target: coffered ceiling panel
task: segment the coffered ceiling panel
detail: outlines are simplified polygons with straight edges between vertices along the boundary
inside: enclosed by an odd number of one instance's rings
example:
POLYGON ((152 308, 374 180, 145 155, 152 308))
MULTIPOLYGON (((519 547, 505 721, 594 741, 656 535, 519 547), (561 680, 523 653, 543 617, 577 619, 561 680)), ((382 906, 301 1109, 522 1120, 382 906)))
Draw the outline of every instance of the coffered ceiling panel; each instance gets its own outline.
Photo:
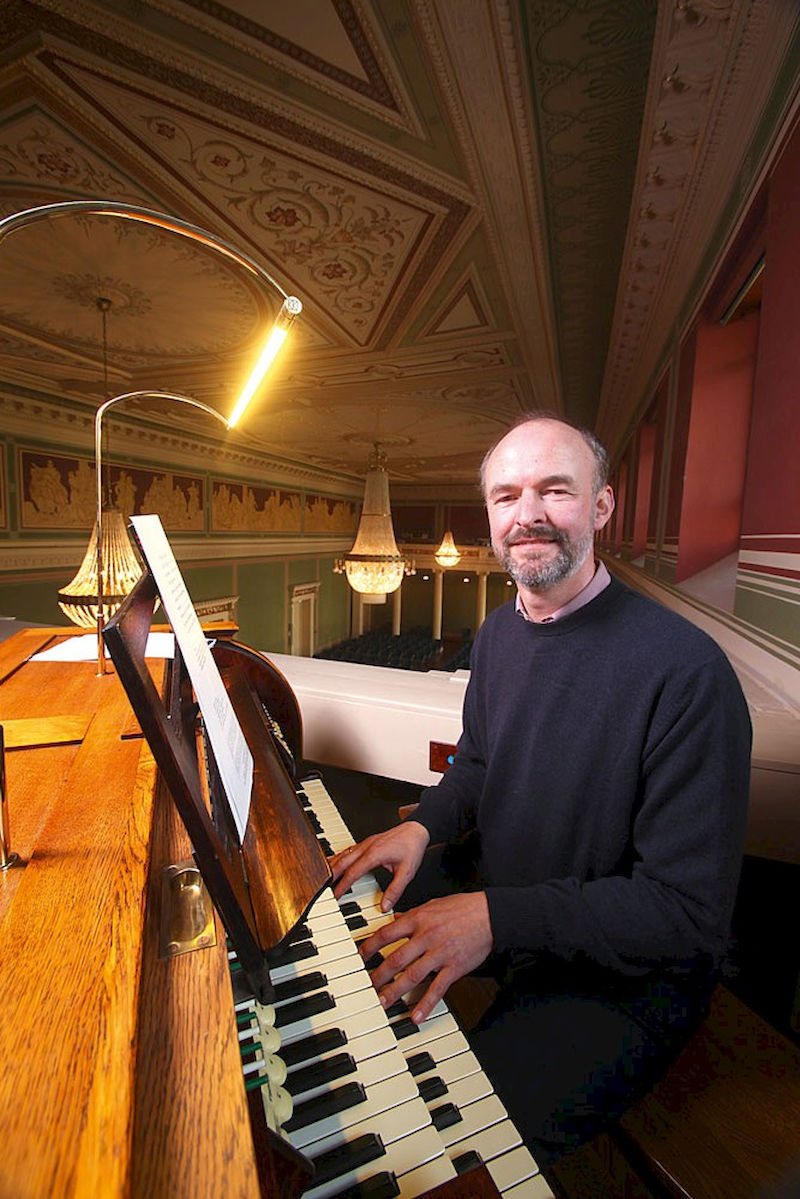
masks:
MULTIPOLYGON (((75 199, 111 200, 167 213, 209 229, 253 258, 305 304, 287 351, 237 435, 250 448, 359 482, 373 441, 384 443, 396 483, 468 487, 487 444, 521 411, 538 405, 595 426, 618 451, 698 286, 736 221, 741 178, 755 176, 791 109, 797 86, 798 8, 793 0, 346 0, 5 0, 0 5, 0 213, 75 199)), ((235 265, 171 233, 105 217, 58 217, 17 230, 0 244, 0 386, 88 414, 111 392, 141 388, 181 390, 228 413, 279 301, 235 265), (107 384, 103 372, 101 298, 106 298, 107 384)), ((194 414, 150 404, 141 419, 167 430, 194 423, 194 414)))

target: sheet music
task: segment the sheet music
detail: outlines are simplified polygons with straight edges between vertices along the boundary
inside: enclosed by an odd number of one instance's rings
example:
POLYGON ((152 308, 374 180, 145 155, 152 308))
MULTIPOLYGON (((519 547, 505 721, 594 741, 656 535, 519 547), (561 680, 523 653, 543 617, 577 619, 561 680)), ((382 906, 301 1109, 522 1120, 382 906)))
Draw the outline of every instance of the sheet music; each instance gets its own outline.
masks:
POLYGON ((187 667, 218 767, 222 783, 235 820, 240 839, 244 839, 251 799, 253 760, 232 705, 208 645, 158 515, 139 515, 131 518, 142 552, 153 575, 165 610, 187 667))
MULTIPOLYGON (((97 662, 98 653, 96 632, 79 636, 70 637, 32 656, 31 662, 97 662)), ((151 632, 146 640, 145 658, 155 658, 172 659, 174 655, 174 638, 173 633, 151 632)))

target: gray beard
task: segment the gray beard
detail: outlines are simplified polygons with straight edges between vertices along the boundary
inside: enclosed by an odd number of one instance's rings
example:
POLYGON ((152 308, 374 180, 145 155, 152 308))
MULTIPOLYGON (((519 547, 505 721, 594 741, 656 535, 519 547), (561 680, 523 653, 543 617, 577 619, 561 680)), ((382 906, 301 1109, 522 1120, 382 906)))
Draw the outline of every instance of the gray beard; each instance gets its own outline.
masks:
POLYGON ((514 543, 505 538, 502 544, 502 552, 498 553, 495 547, 495 553, 501 564, 515 582, 519 585, 535 591, 546 590, 570 578, 582 565, 593 548, 594 540, 593 528, 576 540, 572 540, 564 533, 551 527, 545 530, 541 528, 524 530, 522 536, 546 533, 559 547, 558 555, 547 561, 517 561, 512 558, 511 547, 514 543))

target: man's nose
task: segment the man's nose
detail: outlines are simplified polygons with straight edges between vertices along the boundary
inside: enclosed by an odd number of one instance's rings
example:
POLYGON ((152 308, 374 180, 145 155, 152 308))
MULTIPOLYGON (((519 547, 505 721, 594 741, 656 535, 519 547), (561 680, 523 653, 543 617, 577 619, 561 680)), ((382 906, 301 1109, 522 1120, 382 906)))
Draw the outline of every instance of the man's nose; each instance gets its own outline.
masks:
POLYGON ((542 498, 536 491, 526 490, 521 493, 517 509, 516 519, 519 526, 527 526, 545 521, 544 505, 542 498))

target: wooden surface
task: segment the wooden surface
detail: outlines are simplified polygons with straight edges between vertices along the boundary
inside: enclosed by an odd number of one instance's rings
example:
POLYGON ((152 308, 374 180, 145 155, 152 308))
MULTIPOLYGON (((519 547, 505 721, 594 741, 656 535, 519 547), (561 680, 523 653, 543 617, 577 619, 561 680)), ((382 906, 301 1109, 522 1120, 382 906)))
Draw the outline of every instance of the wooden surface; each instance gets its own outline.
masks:
POLYGON ((155 767, 143 740, 120 738, 130 718, 127 700, 114 673, 97 679, 94 664, 23 663, 52 636, 36 628, 0 644, 0 722, 81 716, 88 722, 82 742, 16 750, 5 755, 12 847, 27 863, 0 876, 0 1195, 14 1197, 128 1195, 258 1195, 240 1069, 229 1064, 236 1048, 223 939, 214 951, 201 951, 164 963, 152 962, 151 926, 147 922, 149 863, 161 853, 153 842, 155 767), (143 1002, 153 991, 153 970, 161 993, 143 1002))
POLYGON ((657 1194, 696 1199, 751 1199, 755 1196, 800 1194, 800 1050, 721 986, 714 993, 710 1015, 661 1081, 620 1120, 618 1144, 657 1194))
POLYGON ((57 703, 67 712, 76 706, 92 715, 83 743, 52 750, 33 749, 7 755, 8 800, 14 849, 27 861, 26 867, 7 872, 2 881, 2 923, 0 927, 0 1054, 6 1068, 0 1073, 0 1137, 4 1194, 19 1196, 120 1193, 129 1165, 128 1117, 131 1104, 131 1047, 135 1040, 145 864, 150 831, 148 806, 131 802, 132 794, 145 792, 153 777, 138 742, 119 743, 117 734, 128 705, 113 676, 96 680, 93 664, 36 664, 15 673, 0 690, 0 718, 57 703), (109 747, 115 746, 111 768, 109 747))
POLYGON ((132 1199, 150 1199, 154 1196, 249 1199, 259 1194, 239 1053, 234 1028, 231 989, 223 929, 217 919, 215 948, 159 959, 157 942, 161 901, 160 877, 163 866, 190 857, 190 846, 167 789, 160 785, 157 790, 142 977, 140 1016, 136 1056, 136 1095, 131 1188, 132 1199), (165 1068, 168 1064, 168 1082, 165 1086, 165 1068))
POLYGON ((81 743, 86 733, 91 719, 90 715, 84 713, 79 715, 67 715, 58 717, 7 719, 3 720, 4 741, 6 750, 51 746, 69 743, 81 743))

